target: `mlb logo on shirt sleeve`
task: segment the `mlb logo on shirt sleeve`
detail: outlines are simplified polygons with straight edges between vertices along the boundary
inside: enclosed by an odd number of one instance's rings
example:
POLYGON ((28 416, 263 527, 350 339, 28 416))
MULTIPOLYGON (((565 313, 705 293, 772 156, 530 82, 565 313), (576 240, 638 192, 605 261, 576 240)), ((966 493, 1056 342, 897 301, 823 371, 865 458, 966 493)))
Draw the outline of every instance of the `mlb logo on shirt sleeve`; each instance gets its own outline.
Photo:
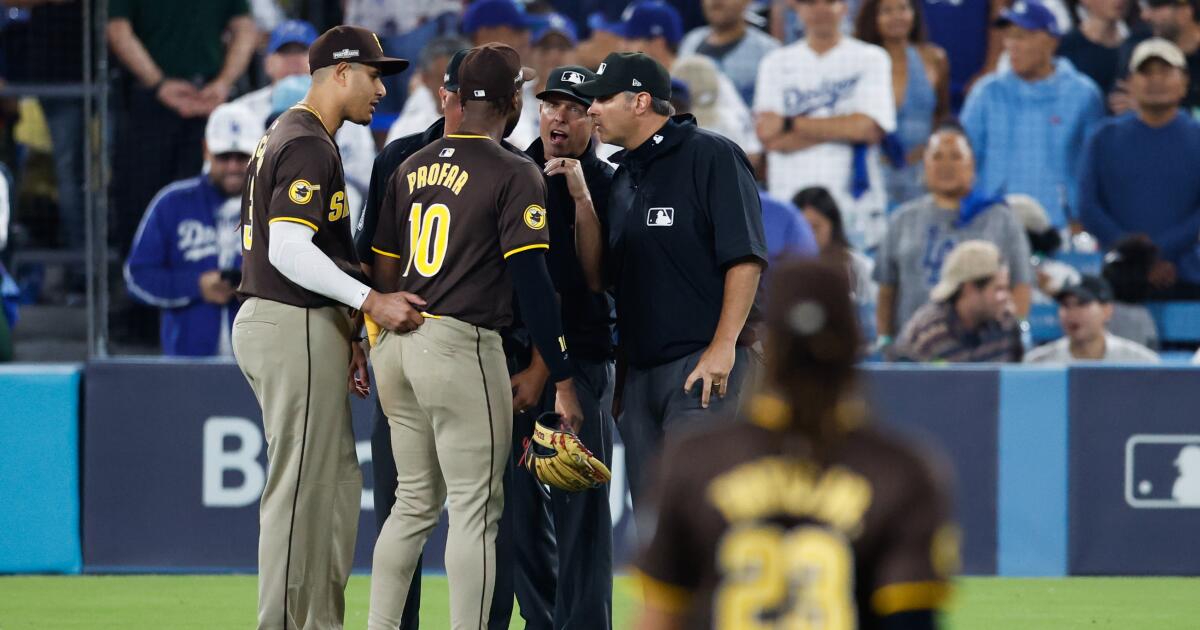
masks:
POLYGON ((647 217, 647 226, 656 227, 667 227, 673 225, 675 209, 670 207, 655 207, 649 209, 647 217))

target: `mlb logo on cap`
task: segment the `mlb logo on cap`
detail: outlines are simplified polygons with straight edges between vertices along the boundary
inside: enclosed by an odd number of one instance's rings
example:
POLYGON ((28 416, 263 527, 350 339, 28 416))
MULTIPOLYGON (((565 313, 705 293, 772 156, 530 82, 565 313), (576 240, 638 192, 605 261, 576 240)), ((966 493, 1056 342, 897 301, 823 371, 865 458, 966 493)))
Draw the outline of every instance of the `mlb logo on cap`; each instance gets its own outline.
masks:
POLYGON ((566 71, 561 76, 561 80, 568 83, 577 84, 584 82, 584 77, 581 73, 573 71, 566 71))
POLYGON ((603 62, 599 65, 597 72, 595 74, 599 75, 603 74, 606 68, 607 64, 603 62))

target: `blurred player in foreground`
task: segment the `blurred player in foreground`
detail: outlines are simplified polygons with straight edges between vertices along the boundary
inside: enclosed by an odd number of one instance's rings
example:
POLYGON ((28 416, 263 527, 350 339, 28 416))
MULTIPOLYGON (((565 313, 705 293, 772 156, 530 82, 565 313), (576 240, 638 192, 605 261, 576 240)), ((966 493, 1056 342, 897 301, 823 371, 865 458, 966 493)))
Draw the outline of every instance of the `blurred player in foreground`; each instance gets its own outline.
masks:
POLYGON ((765 379, 743 422, 721 424, 667 444, 654 493, 656 524, 636 565, 646 591, 640 630, 775 627, 926 629, 937 627, 935 614, 950 593, 949 577, 958 567, 958 537, 943 476, 917 451, 867 423, 867 410, 856 391, 858 330, 845 271, 829 262, 787 262, 774 272, 767 315, 769 339, 765 379))

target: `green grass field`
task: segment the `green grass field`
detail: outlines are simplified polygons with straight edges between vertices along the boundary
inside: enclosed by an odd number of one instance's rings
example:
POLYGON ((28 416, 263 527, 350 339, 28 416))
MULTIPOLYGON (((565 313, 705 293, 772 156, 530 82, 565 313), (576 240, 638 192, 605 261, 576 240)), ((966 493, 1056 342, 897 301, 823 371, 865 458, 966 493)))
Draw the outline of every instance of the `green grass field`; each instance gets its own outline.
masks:
MULTIPOLYGON (((0 630, 51 629, 58 630, 114 628, 125 630, 156 629, 232 629, 252 627, 255 613, 255 576, 212 576, 38 577, 0 577, 0 630)), ((945 624, 953 630, 997 629, 1040 630, 1104 629, 1108 628, 1169 630, 1200 628, 1200 578, 1100 578, 1032 579, 963 578, 945 624)), ((448 628, 446 578, 430 577, 425 580, 422 627, 431 630, 448 628)), ((347 629, 365 628, 368 599, 368 577, 354 576, 347 591, 347 629)), ((629 628, 637 597, 629 578, 617 578, 614 591, 615 628, 629 628)))

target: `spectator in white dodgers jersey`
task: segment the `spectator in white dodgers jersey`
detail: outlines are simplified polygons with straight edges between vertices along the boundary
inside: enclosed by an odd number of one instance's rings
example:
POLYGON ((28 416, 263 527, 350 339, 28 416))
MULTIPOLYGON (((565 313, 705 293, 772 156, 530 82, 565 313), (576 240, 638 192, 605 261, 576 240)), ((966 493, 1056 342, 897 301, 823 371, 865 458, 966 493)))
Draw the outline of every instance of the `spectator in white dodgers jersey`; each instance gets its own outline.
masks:
POLYGON ((886 134, 896 130, 895 104, 892 91, 890 58, 883 49, 843 35, 839 29, 848 8, 844 0, 792 0, 807 28, 806 38, 768 54, 759 67, 754 109, 757 116, 756 131, 767 153, 767 179, 769 192, 777 198, 790 199, 801 189, 820 185, 832 193, 845 218, 847 235, 854 247, 864 250, 874 247, 883 236, 887 201, 877 145, 886 134))

